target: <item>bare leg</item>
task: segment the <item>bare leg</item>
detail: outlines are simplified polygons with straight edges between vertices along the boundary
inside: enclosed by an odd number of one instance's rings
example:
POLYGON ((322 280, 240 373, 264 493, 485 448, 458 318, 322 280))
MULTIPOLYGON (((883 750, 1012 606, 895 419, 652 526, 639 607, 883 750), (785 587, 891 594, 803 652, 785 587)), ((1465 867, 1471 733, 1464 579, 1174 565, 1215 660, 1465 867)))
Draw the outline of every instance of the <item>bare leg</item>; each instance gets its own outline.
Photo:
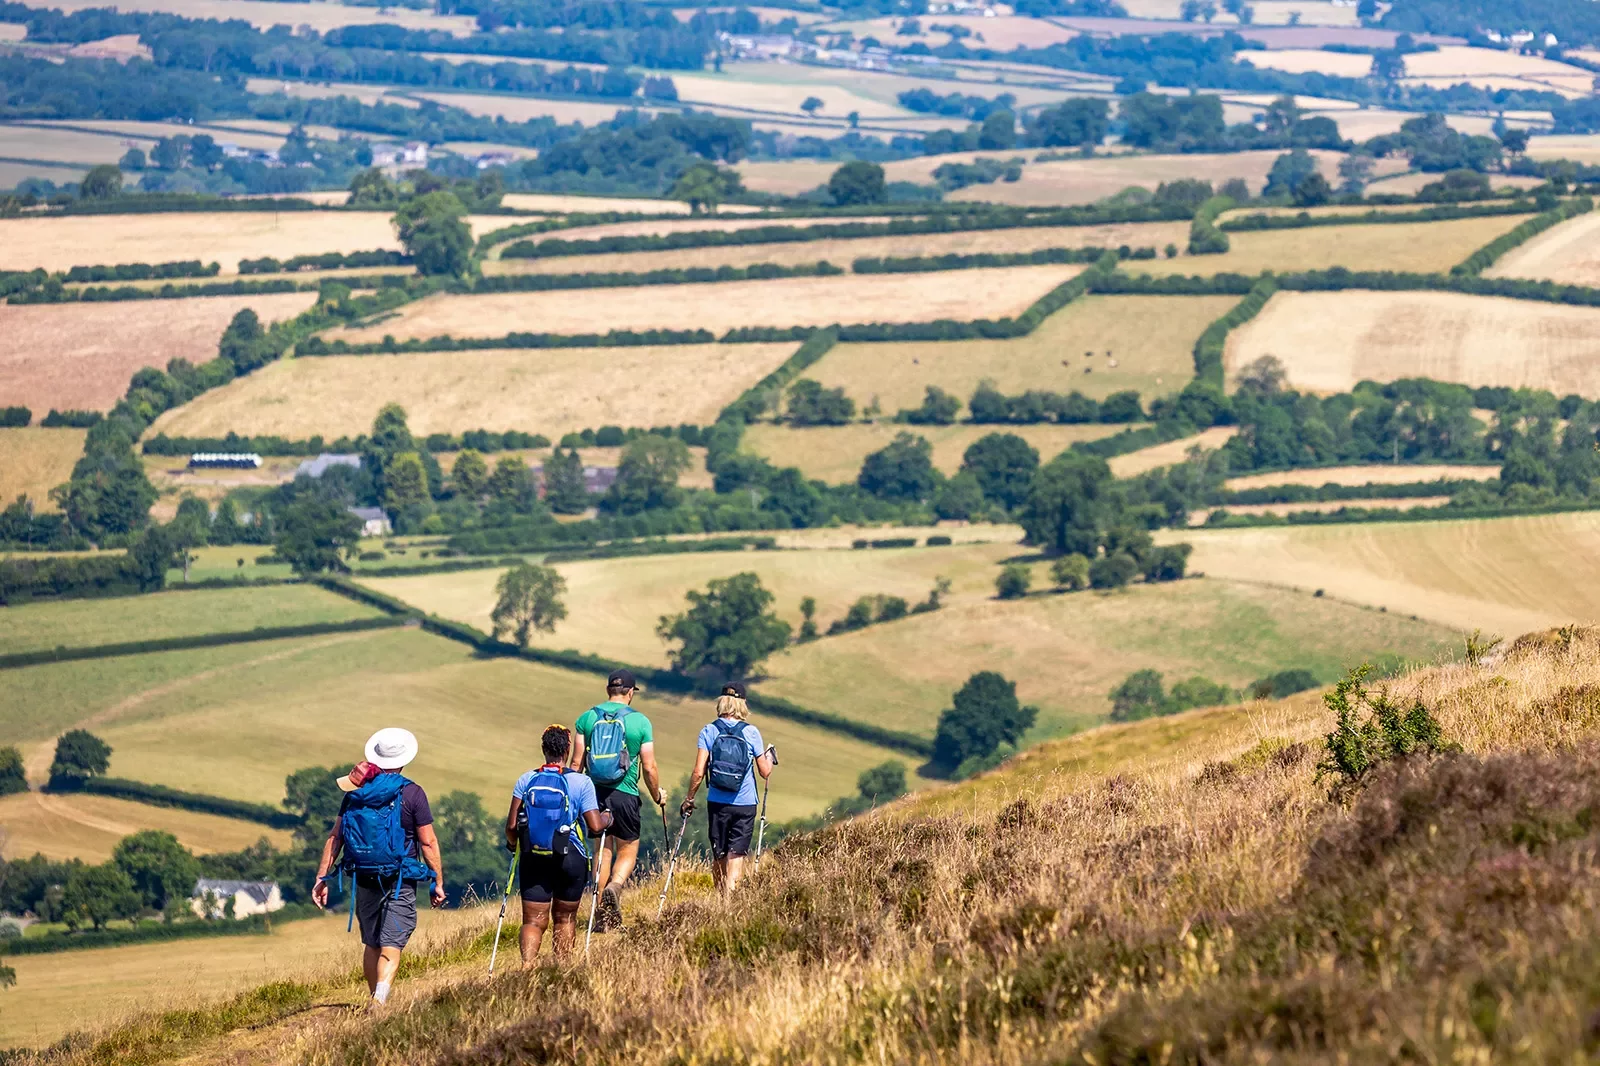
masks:
POLYGON ((530 968, 536 964, 540 950, 543 935, 550 921, 551 903, 538 903, 525 900, 522 903, 522 924, 519 934, 519 943, 523 968, 530 968))
POLYGON ((575 945, 577 930, 576 918, 582 901, 568 902, 558 900, 553 905, 554 925, 553 944, 554 957, 557 962, 564 961, 571 956, 575 945))
POLYGON ((725 861, 726 865, 726 872, 724 878, 724 891, 725 895, 731 895, 736 888, 742 875, 742 870, 745 860, 745 856, 735 856, 729 855, 725 861))
POLYGON ((380 1004, 385 1003, 397 972, 402 953, 402 948, 386 946, 378 949, 368 948, 369 953, 376 951, 377 957, 375 968, 376 979, 372 986, 374 1000, 380 1004))
POLYGON ((379 978, 379 968, 381 956, 379 948, 369 945, 364 945, 363 966, 363 971, 369 990, 369 995, 374 991, 379 978))
POLYGON ((720 894, 726 895, 727 864, 729 860, 725 857, 714 858, 712 866, 713 885, 720 894))
POLYGON ((620 842, 611 837, 607 842, 607 849, 611 854, 612 860, 609 864, 609 877, 604 879, 601 883, 615 882, 619 889, 627 882, 635 866, 639 847, 639 840, 620 842))

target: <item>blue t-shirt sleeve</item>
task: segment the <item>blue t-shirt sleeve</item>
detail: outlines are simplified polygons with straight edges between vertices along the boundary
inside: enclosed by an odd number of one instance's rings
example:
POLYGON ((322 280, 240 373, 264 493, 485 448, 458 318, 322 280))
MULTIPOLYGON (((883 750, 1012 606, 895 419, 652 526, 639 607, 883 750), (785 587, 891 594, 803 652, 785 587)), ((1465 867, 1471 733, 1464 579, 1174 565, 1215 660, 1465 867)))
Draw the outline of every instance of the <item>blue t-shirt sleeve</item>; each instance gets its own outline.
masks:
POLYGON ((755 726, 747 724, 744 730, 745 739, 751 746, 753 754, 758 757, 766 750, 760 732, 755 726))
POLYGON ((595 790, 592 780, 586 774, 574 773, 565 775, 569 796, 574 806, 580 814, 598 810, 598 805, 595 790))
POLYGON ((512 797, 516 799, 525 799, 528 788, 537 771, 530 770, 522 774, 515 783, 512 790, 512 797))
POLYGON ((709 751, 714 742, 717 731, 714 724, 708 724, 699 732, 697 740, 697 749, 709 751))

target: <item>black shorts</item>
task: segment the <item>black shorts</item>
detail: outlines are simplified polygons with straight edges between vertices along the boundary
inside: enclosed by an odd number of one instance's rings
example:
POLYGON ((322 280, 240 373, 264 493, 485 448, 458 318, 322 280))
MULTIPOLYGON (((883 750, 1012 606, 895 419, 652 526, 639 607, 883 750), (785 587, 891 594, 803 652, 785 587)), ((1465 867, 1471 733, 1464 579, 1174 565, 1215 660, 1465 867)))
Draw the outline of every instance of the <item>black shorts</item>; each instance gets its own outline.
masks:
POLYGON ((563 856, 523 853, 519 865, 519 880, 521 899, 535 903, 549 903, 555 900, 570 903, 577 903, 581 898, 589 876, 588 859, 575 847, 568 847, 563 856))
POLYGON ((753 839, 757 814, 757 805, 708 803, 709 838, 713 857, 719 859, 726 857, 743 857, 748 854, 753 839))
POLYGON ((597 787, 596 792, 598 809, 609 811, 613 817, 613 824, 605 831, 610 838, 623 842, 631 842, 640 840, 641 818, 641 798, 637 795, 614 789, 607 790, 597 787))

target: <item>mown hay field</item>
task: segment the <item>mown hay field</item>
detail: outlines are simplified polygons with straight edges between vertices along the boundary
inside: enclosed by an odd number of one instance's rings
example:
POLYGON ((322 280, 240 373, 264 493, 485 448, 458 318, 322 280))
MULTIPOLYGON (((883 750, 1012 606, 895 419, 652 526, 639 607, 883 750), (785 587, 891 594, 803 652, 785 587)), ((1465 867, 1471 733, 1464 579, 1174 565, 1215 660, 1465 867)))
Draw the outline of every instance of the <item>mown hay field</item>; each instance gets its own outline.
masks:
MULTIPOLYGON (((38 511, 58 510, 48 497, 50 489, 65 482, 82 452, 87 431, 67 428, 46 429, 35 426, 26 428, 0 428, 0 507, 7 505, 20 495, 27 495, 38 511)), ((43 417, 44 411, 35 411, 35 421, 43 417)), ((5 392, 0 392, 0 405, 6 402, 5 392)))
POLYGON ((126 150, 118 138, 79 131, 7 124, 0 124, 0 154, 14 159, 35 159, 87 165, 115 163, 126 150))
MULTIPOLYGON (((1500 467, 1490 465, 1439 464, 1375 464, 1325 468, 1307 468, 1226 478, 1225 487, 1232 490, 1288 485, 1320 486, 1329 484, 1344 485, 1396 485, 1444 479, 1459 480, 1491 480, 1499 477, 1500 467)), ((1359 501, 1347 501, 1358 506, 1359 501)))
POLYGON ((895 103, 887 103, 856 92, 843 85, 814 82, 787 84, 781 82, 748 80, 734 74, 692 73, 674 73, 673 80, 677 87, 680 101, 692 104, 708 104, 737 108, 742 111, 775 113, 803 116, 800 105, 810 96, 823 100, 822 115, 842 117, 855 110, 863 120, 901 117, 915 114, 895 103))
MULTIPOLYGON (((545 240, 574 241, 613 237, 656 236, 688 232, 729 232, 769 226, 779 226, 803 228, 815 225, 834 225, 844 223, 876 223, 890 221, 886 216, 843 219, 833 217, 795 218, 742 218, 717 216, 633 220, 574 227, 547 234, 515 239, 496 246, 496 253, 515 241, 530 240, 536 243, 545 240)), ((648 207, 654 201, 630 201, 638 206, 623 208, 588 207, 575 203, 564 209, 574 213, 605 210, 631 210, 646 213, 664 214, 673 212, 673 202, 662 201, 663 207, 648 207)), ((498 267, 501 272, 534 269, 531 265, 540 260, 502 260, 498 267)), ((671 255, 692 255, 699 249, 681 249, 671 255)), ((557 262, 583 257, 556 257, 557 262)), ((652 253, 629 253, 635 257, 652 253)), ((577 201, 577 196, 559 199, 577 201)))
MULTIPOLYGON (((642 198, 625 198, 577 195, 520 193, 508 193, 502 199, 502 205, 518 210, 558 213, 615 212, 635 212, 653 214, 689 214, 689 205, 680 201, 642 198)), ((759 210, 749 205, 722 205, 720 211, 736 214, 759 210)))
POLYGON ((1173 536, 1195 545, 1190 567, 1212 575, 1308 590, 1323 589, 1326 597, 1384 608, 1393 614, 1415 615, 1461 630, 1479 629, 1507 636, 1543 626, 1600 618, 1600 516, 1586 513, 1497 519, 1234 530, 1195 530, 1173 536))
MULTIPOLYGON (((611 103, 544 99, 517 95, 459 93, 444 91, 409 91, 404 94, 411 99, 424 100, 448 107, 458 108, 476 116, 504 119, 514 124, 547 117, 561 124, 578 123, 585 125, 597 125, 609 122, 626 106, 620 102, 611 103)), ((655 114, 655 109, 642 108, 648 114, 655 114)))
POLYGON ((477 428, 541 432, 555 440, 566 432, 602 426, 710 425, 721 409, 782 363, 794 351, 794 343, 450 352, 305 358, 281 361, 162 415, 151 431, 193 436, 222 435, 229 431, 294 437, 354 435, 368 431, 384 403, 400 402, 415 433, 460 432, 477 428))
POLYGON ((1533 159, 1568 159, 1583 163, 1600 163, 1600 134, 1565 134, 1535 137, 1530 140, 1527 154, 1533 159))
POLYGON ((742 326, 814 326, 834 323, 903 322, 1007 317, 1019 314, 1047 291, 1081 272, 1082 266, 1034 266, 963 271, 956 286, 947 274, 804 277, 773 280, 466 296, 436 295, 403 307, 395 316, 361 328, 341 328, 325 335, 355 343, 377 342, 390 335, 400 341, 440 337, 492 337, 519 331, 579 334, 612 330, 705 329, 718 334, 742 326))
POLYGON ((1293 74, 1321 73, 1330 76, 1358 78, 1365 78, 1371 69, 1372 59, 1370 55, 1335 53, 1314 49, 1282 49, 1253 52, 1245 58, 1254 68, 1276 70, 1293 74))
POLYGON ((1492 240, 1526 220, 1526 216, 1504 216, 1425 223, 1419 222, 1326 226, 1321 228, 1229 233, 1230 249, 1227 253, 1127 264, 1129 272, 1164 276, 1178 274, 1207 276, 1228 272, 1252 275, 1268 270, 1283 273, 1341 266, 1354 270, 1381 270, 1427 272, 1446 271, 1492 240))
MULTIPOLYGON (((363 741, 380 726, 402 725, 418 735, 422 751, 409 773, 436 798, 457 788, 477 792, 491 811, 502 808, 517 775, 538 761, 538 732, 548 721, 570 721, 604 697, 604 677, 509 659, 482 660, 467 646, 409 628, 293 639, 106 659, 87 669, 80 663, 51 664, 6 671, 7 703, 0 716, 7 737, 21 743, 29 767, 48 762, 56 735, 72 727, 87 727, 112 745, 111 774, 188 790, 202 774, 208 792, 254 802, 279 803, 287 774, 307 766, 347 766, 360 758, 363 741)), ((772 798, 772 817, 783 819, 814 813, 839 796, 853 794, 858 773, 895 755, 892 751, 813 728, 764 719, 761 730, 784 749, 791 784, 772 798)), ((697 731, 711 718, 708 702, 647 695, 638 707, 652 718, 663 779, 671 785, 692 768, 697 731)))
POLYGON ((1236 427, 1223 426, 1209 428, 1194 436, 1179 439, 1111 458, 1108 463, 1114 475, 1120 478, 1133 477, 1158 468, 1185 462, 1191 449, 1217 450, 1239 431, 1236 427))
MULTIPOLYGON (((294 584, 256 588, 173 590, 140 596, 36 602, 0 611, 0 649, 9 654, 48 650, 57 647, 80 648, 108 644, 247 631, 251 629, 339 622, 381 616, 377 610, 313 585, 294 584)), ((259 546, 238 546, 241 552, 260 551, 259 546)))
POLYGON ((1344 292, 1276 294, 1256 319, 1230 334, 1224 361, 1230 374, 1259 357, 1271 354, 1282 361, 1294 386, 1319 391, 1346 391, 1362 380, 1391 381, 1404 377, 1425 377, 1475 386, 1495 385, 1549 389, 1559 394, 1600 395, 1600 366, 1593 357, 1600 340, 1600 310, 1444 292, 1376 292, 1349 290, 1344 292))
POLYGON ((255 310, 264 322, 290 318, 311 306, 318 297, 313 291, 282 294, 204 297, 130 302, 12 305, 0 306, 0 332, 9 342, 0 349, 0 402, 30 406, 40 418, 49 408, 107 410, 125 393, 132 374, 147 365, 162 368, 174 357, 200 364, 216 357, 218 339, 235 314, 246 307, 255 310))
MULTIPOLYGON (((913 74, 874 71, 865 77, 861 71, 832 66, 749 62, 724 63, 724 73, 742 81, 802 87, 814 84, 839 85, 851 92, 888 105, 898 105, 899 93, 920 88, 932 89, 942 96, 951 90, 947 78, 917 77, 913 74)), ((968 94, 991 98, 1005 92, 1013 93, 1020 107, 1060 101, 1065 94, 1057 88, 1033 84, 970 83, 959 88, 968 94)), ((825 106, 813 118, 845 121, 848 112, 834 113, 825 106)), ((920 38, 894 34, 898 42, 905 43, 920 38)), ((935 35, 924 32, 921 38, 949 36, 941 32, 935 35)), ((959 23, 962 16, 952 16, 951 23, 959 23)), ((983 20, 986 26, 994 24, 992 20, 983 20)), ((775 16, 780 19, 796 13, 775 16)), ((918 119, 931 117, 918 114, 918 119)))
POLYGON ((240 850, 266 836, 278 848, 288 848, 292 834, 254 822, 84 793, 48 793, 33 791, 0 798, 0 828, 4 828, 2 859, 15 859, 41 854, 56 860, 79 858, 94 864, 109 859, 117 843, 125 836, 146 829, 164 830, 176 836, 182 845, 198 854, 240 850))
POLYGON ((87 165, 59 165, 5 162, 0 162, 0 188, 10 189, 30 178, 49 180, 58 184, 75 183, 81 180, 88 169, 87 165))
POLYGON ((1561 224, 1513 250, 1486 271, 1487 276, 1541 279, 1566 284, 1589 286, 1600 285, 1600 213, 1591 212, 1561 224))
POLYGON ((1193 375, 1192 345, 1208 325, 1238 303, 1235 297, 1094 296, 1079 298, 1046 319, 1032 334, 1014 339, 840 344, 804 373, 829 387, 841 387, 863 407, 876 397, 886 414, 921 405, 927 386, 938 386, 966 402, 982 380, 990 380, 1001 391, 1010 394, 1036 389, 1082 393, 1096 399, 1127 389, 1137 390, 1145 400, 1180 391, 1193 375))
POLYGON ((1012 433, 1028 440, 1046 462, 1079 441, 1099 439, 1123 431, 1127 426, 1094 424, 988 425, 911 426, 884 421, 833 427, 798 428, 771 424, 751 425, 741 443, 744 450, 761 456, 779 466, 797 466, 807 477, 835 484, 853 484, 867 455, 888 445, 901 431, 925 438, 932 446, 933 465, 948 475, 958 471, 965 449, 981 437, 994 433, 1012 433))
POLYGON ((541 259, 501 259, 494 262, 491 273, 560 273, 638 271, 776 263, 788 266, 826 261, 847 269, 856 258, 931 256, 950 254, 1020 253, 1049 248, 1120 247, 1165 249, 1169 244, 1183 247, 1187 239, 1187 223, 1150 223, 1107 226, 1045 227, 811 241, 629 253, 554 257, 541 259))
MULTIPOLYGON (((1375 180, 1367 188, 1368 195, 1399 195, 1414 196, 1426 186, 1439 180, 1439 174, 1424 172, 1407 172, 1375 180)), ((1543 184, 1542 179, 1525 176, 1495 174, 1491 179, 1491 185, 1497 189, 1531 189, 1543 184)))

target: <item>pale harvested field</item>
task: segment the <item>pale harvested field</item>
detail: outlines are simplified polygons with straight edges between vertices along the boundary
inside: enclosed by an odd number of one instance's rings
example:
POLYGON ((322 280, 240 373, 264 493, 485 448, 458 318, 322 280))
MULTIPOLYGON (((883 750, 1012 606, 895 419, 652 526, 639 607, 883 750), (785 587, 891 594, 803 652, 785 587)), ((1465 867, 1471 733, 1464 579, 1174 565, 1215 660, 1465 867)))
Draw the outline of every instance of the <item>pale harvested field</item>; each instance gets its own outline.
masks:
POLYGON ((21 41, 25 39, 27 31, 26 25, 15 23, 0 23, 0 40, 15 42, 21 41))
POLYGON ((986 378, 1008 395, 1038 388, 1062 392, 1079 391, 1095 399, 1132 388, 1146 400, 1178 391, 1193 377, 1192 347, 1202 331, 1238 303, 1235 297, 1088 296, 1069 303, 1028 336, 1014 339, 840 344, 804 373, 830 387, 843 387, 862 407, 877 397, 886 416, 922 403, 926 386, 939 386, 965 402, 986 378))
POLYGON ((1294 206, 1247 206, 1228 211, 1219 216, 1219 222, 1224 223, 1246 217, 1261 215, 1276 217, 1296 217, 1308 215, 1314 218, 1360 215, 1376 212, 1383 214, 1395 214, 1418 211, 1430 206, 1405 203, 1399 204, 1337 204, 1306 208, 1294 206))
POLYGON ((1592 286, 1600 284, 1600 214, 1592 212, 1561 224, 1510 252, 1486 272, 1489 276, 1531 278, 1555 281, 1559 283, 1592 286))
POLYGON ((127 149, 118 138, 76 131, 0 123, 0 155, 16 158, 39 159, 90 165, 116 162, 127 149))
POLYGON ((0 162, 0 190, 11 190, 27 179, 48 180, 59 184, 80 182, 88 167, 59 165, 0 162))
MULTIPOLYGON (((1252 6, 1253 12, 1252 26, 1288 25, 1292 15, 1298 15, 1300 26, 1358 27, 1359 20, 1353 7, 1339 7, 1323 0, 1260 0, 1252 6)), ((1123 5, 1130 18, 1175 21, 1182 17, 1182 0, 1127 0, 1123 5)), ((1213 26, 1238 26, 1238 18, 1220 9, 1211 21, 1213 26)))
POLYGON ((1527 154, 1533 159, 1567 159, 1584 163, 1600 163, 1600 134, 1572 135, 1542 135, 1530 138, 1527 154))
POLYGON ((1588 95, 1593 75, 1586 75, 1580 79, 1574 79, 1569 76, 1537 79, 1497 75, 1474 75, 1470 76, 1427 77, 1408 77, 1400 80, 1399 84, 1406 87, 1423 87, 1444 90, 1463 83, 1489 91, 1555 92, 1570 99, 1588 95))
POLYGON ((813 95, 824 102, 818 114, 841 117, 855 110, 863 120, 910 116, 915 113, 892 103, 885 103, 855 92, 841 85, 814 83, 798 85, 748 80, 729 74, 687 73, 673 72, 673 80, 677 87, 680 101, 693 104, 712 104, 748 110, 797 115, 803 115, 799 105, 813 95))
POLYGON ((1342 266, 1354 270, 1383 270, 1429 272, 1446 271, 1492 240, 1524 221, 1528 216, 1499 216, 1438 222, 1332 226, 1294 230, 1229 233, 1230 251, 1225 254, 1126 264, 1128 273, 1212 275, 1227 272, 1254 275, 1269 269, 1281 273, 1342 266))
MULTIPOLYGON (((1342 109, 1319 109, 1316 113, 1325 115, 1335 121, 1344 137, 1359 141, 1383 134, 1397 132, 1405 121, 1417 117, 1416 113, 1380 108, 1342 109)), ((1493 124, 1493 118, 1468 115, 1448 115, 1447 124, 1453 129, 1469 135, 1490 135, 1493 124)), ((1395 165, 1404 170, 1403 160, 1378 160, 1378 173, 1385 173, 1385 164, 1395 165)), ((1508 125, 1523 126, 1526 122, 1514 120, 1508 116, 1508 125)))
MULTIPOLYGON (((862 96, 890 105, 898 105, 898 93, 917 88, 928 88, 942 96, 956 88, 970 95, 993 97, 1005 91, 1015 96, 1019 106, 1058 101, 1066 95, 1062 90, 1031 84, 1002 84, 991 82, 952 87, 947 78, 918 77, 913 74, 852 70, 848 68, 751 62, 733 62, 723 66, 727 75, 751 82, 776 83, 798 87, 813 84, 836 84, 862 96)), ((829 118, 828 109, 818 112, 818 118, 829 118)), ((844 119, 846 114, 830 116, 836 119, 844 119)), ((912 38, 895 38, 903 42, 912 38)))
MULTIPOLYGON (((1046 20, 1012 15, 992 17, 965 15, 942 14, 936 16, 920 15, 919 20, 926 31, 935 21, 941 25, 963 25, 975 35, 967 40, 1007 53, 1019 47, 1042 47, 1072 39, 1077 33, 1046 20)), ((851 29, 857 36, 872 35, 886 42, 906 39, 897 37, 896 32, 902 20, 896 18, 880 18, 826 24, 826 30, 851 29)))
MULTIPOLYGON (((720 215, 653 219, 605 223, 575 227, 518 239, 539 242, 545 240, 577 241, 616 237, 669 235, 677 233, 713 231, 727 232, 770 226, 779 226, 803 228, 815 225, 839 224, 841 220, 835 217, 789 218, 728 218, 720 215)), ((641 206, 626 208, 587 207, 580 204, 568 209, 575 214, 591 210, 631 210, 643 213, 666 214, 684 206, 672 201, 641 201, 610 201, 621 203, 634 203, 641 206)), ((889 221, 887 217, 869 217, 847 221, 870 223, 889 221)), ((691 254, 696 249, 686 249, 673 254, 691 254)), ((512 260, 499 269, 508 269, 512 260)), ((618 253, 635 256, 643 253, 618 253)))
MULTIPOLYGON (((1328 514, 1351 508, 1373 508, 1396 509, 1407 511, 1417 508, 1427 509, 1443 506, 1451 500, 1448 496, 1395 499, 1316 501, 1280 504, 1229 505, 1222 509, 1231 515, 1283 517, 1298 513, 1317 513, 1328 514)), ((1205 527, 1210 511, 1199 509, 1189 513, 1189 527, 1205 527)))
POLYGON ((1257 69, 1272 69, 1294 74, 1317 73, 1340 77, 1363 78, 1370 72, 1373 57, 1366 55, 1334 53, 1313 49, 1286 49, 1273 51, 1251 52, 1242 57, 1257 69))
MULTIPOLYGON (((230 142, 246 148, 272 149, 282 147, 287 131, 263 130, 253 131, 219 127, 214 124, 201 124, 191 125, 173 122, 146 122, 126 120, 92 120, 50 120, 39 122, 38 127, 63 126, 90 129, 102 132, 105 136, 99 139, 118 148, 118 154, 112 161, 118 159, 127 146, 112 138, 133 139, 153 143, 164 137, 192 135, 201 130, 213 136, 218 143, 230 142)), ((83 138, 94 135, 79 133, 83 138)), ((235 125, 230 119, 227 126, 235 125)))
MULTIPOLYGON (((460 37, 476 30, 476 20, 466 16, 449 16, 397 7, 387 8, 348 6, 323 0, 310 3, 296 3, 291 11, 273 0, 118 0, 118 10, 177 14, 191 19, 244 20, 262 30, 277 25, 295 26, 308 25, 321 32, 350 25, 387 23, 413 29, 442 30, 460 37)), ((97 0, 52 0, 50 6, 71 13, 78 10, 105 6, 97 0)))
POLYGON ((0 349, 0 379, 11 402, 27 404, 40 417, 51 408, 106 410, 125 393, 131 375, 144 366, 164 367, 170 359, 182 357, 196 364, 215 358, 218 339, 236 312, 249 306, 267 322, 292 317, 315 303, 315 292, 193 298, 115 303, 41 305, 0 305, 0 332, 10 343, 0 349))
MULTIPOLYGON (((253 93, 268 95, 280 93, 296 98, 311 99, 350 97, 369 105, 381 103, 420 109, 420 102, 400 94, 390 94, 389 87, 355 83, 313 83, 270 78, 249 78, 246 82, 247 90, 253 93)), ((279 2, 279 0, 264 0, 264 2, 279 2)))
POLYGON ((399 355, 302 358, 278 362, 161 416, 151 431, 190 436, 220 435, 230 431, 296 437, 353 435, 369 431, 378 410, 389 401, 402 404, 414 433, 459 432, 476 428, 540 432, 556 441, 563 433, 607 425, 644 428, 685 423, 710 425, 722 408, 784 361, 794 351, 794 343, 424 353, 399 355))
POLYGON ((848 270, 857 257, 930 256, 949 254, 1020 253, 1049 248, 1103 247, 1164 248, 1169 244, 1186 247, 1188 223, 1176 222, 1082 227, 1046 227, 777 243, 754 245, 530 259, 500 259, 488 273, 580 273, 733 266, 770 263, 791 266, 825 261, 848 270))
POLYGON ((1364 378, 1382 382, 1404 377, 1423 377, 1471 385, 1523 386, 1588 396, 1600 396, 1600 310, 1442 292, 1381 292, 1349 291, 1338 293, 1278 293, 1257 318, 1230 335, 1225 361, 1230 372, 1268 353, 1282 360, 1294 385, 1318 391, 1345 391, 1364 378))
POLYGON ((757 281, 468 296, 434 296, 406 306, 396 317, 365 328, 333 330, 328 337, 357 343, 378 341, 389 334, 400 340, 441 336, 490 337, 527 330, 572 334, 621 329, 706 329, 718 334, 739 326, 787 326, 866 322, 899 322, 1006 317, 1019 313, 1054 286, 1082 272, 1076 265, 960 271, 956 281, 948 274, 810 277, 757 281))
POLYGON ((1580 68, 1539 56, 1498 49, 1447 45, 1434 52, 1420 52, 1405 55, 1406 74, 1412 77, 1469 77, 1483 75, 1500 75, 1517 77, 1578 76, 1594 77, 1580 68))
MULTIPOLYGON (((435 91, 408 92, 404 95, 412 99, 429 100, 446 106, 458 108, 478 116, 503 117, 508 121, 518 123, 549 116, 562 124, 577 122, 587 126, 609 122, 619 111, 633 108, 614 103, 556 100, 517 95, 475 94, 435 91)), ((653 114, 655 110, 647 107, 642 109, 653 114)))
MULTIPOLYGON (((27 495, 38 511, 53 511, 57 509, 47 496, 50 489, 65 482, 82 451, 87 430, 62 428, 46 429, 35 426, 25 428, 0 428, 0 509, 7 505, 20 495, 27 495)), ((8 399, 9 385, 0 383, 0 406, 9 406, 12 401, 8 399)), ((35 424, 45 416, 46 410, 34 410, 35 424)))
POLYGON ((767 423, 751 425, 743 438, 742 449, 764 457, 777 466, 797 466, 807 477, 835 484, 853 484, 867 455, 888 445, 901 431, 925 438, 932 446, 932 461, 937 468, 949 476, 959 471, 965 449, 980 438, 995 433, 1010 433, 1025 438, 1039 453, 1042 461, 1048 461, 1079 441, 1099 439, 1122 431, 1126 426, 1093 424, 1067 425, 982 425, 915 426, 886 422, 854 423, 847 426, 795 428, 767 423))
MULTIPOLYGON (((1499 477, 1500 467, 1490 465, 1421 464, 1375 464, 1328 468, 1301 469, 1233 477, 1225 480, 1225 487, 1231 491, 1273 486, 1300 485, 1318 487, 1329 484, 1344 485, 1383 485, 1406 484, 1444 479, 1457 480, 1492 480, 1499 477)), ((1357 506, 1360 501, 1347 501, 1357 506)))
POLYGON ((0 832, 5 846, 0 858, 13 859, 40 854, 55 860, 78 858, 94 864, 109 859, 120 838, 148 828, 172 832, 182 845, 199 854, 240 850, 266 836, 277 848, 289 847, 291 834, 253 822, 90 794, 47 794, 35 791, 0 798, 0 832))
MULTIPOLYGON (((636 212, 650 214, 689 214, 689 206, 684 202, 661 199, 598 197, 576 195, 509 193, 502 198, 502 205, 516 210, 558 213, 615 212, 636 212)), ((730 213, 742 213, 758 209, 745 205, 723 205, 719 211, 730 213)))
POLYGON ((1506 635, 1600 618, 1600 514, 1582 513, 1519 518, 1185 532, 1180 538, 1195 545, 1190 567, 1217 576, 1311 590, 1323 588, 1327 597, 1385 608, 1392 613, 1415 615, 1464 630, 1506 635))
POLYGON ((1207 451, 1218 450, 1239 431, 1236 426, 1210 427, 1194 436, 1179 439, 1111 458, 1108 462, 1113 474, 1120 478, 1130 478, 1152 470, 1186 461, 1191 450, 1197 448, 1207 451))
MULTIPOLYGON (((1414 195, 1427 185, 1439 181, 1442 175, 1436 173, 1414 172, 1383 178, 1368 185, 1367 194, 1389 194, 1414 195)), ((1508 188, 1525 189, 1535 187, 1544 183, 1539 179, 1525 176, 1496 174, 1491 177, 1491 185, 1496 189, 1508 188)))
MULTIPOLYGON (((836 160, 790 160, 744 162, 736 166, 743 176, 747 186, 753 190, 791 195, 807 191, 827 182, 838 165, 836 160)), ((1024 148, 1014 150, 948 153, 940 155, 914 157, 883 164, 887 181, 930 182, 935 168, 947 163, 972 163, 978 158, 1022 159, 1031 161, 1042 149, 1024 148)))

